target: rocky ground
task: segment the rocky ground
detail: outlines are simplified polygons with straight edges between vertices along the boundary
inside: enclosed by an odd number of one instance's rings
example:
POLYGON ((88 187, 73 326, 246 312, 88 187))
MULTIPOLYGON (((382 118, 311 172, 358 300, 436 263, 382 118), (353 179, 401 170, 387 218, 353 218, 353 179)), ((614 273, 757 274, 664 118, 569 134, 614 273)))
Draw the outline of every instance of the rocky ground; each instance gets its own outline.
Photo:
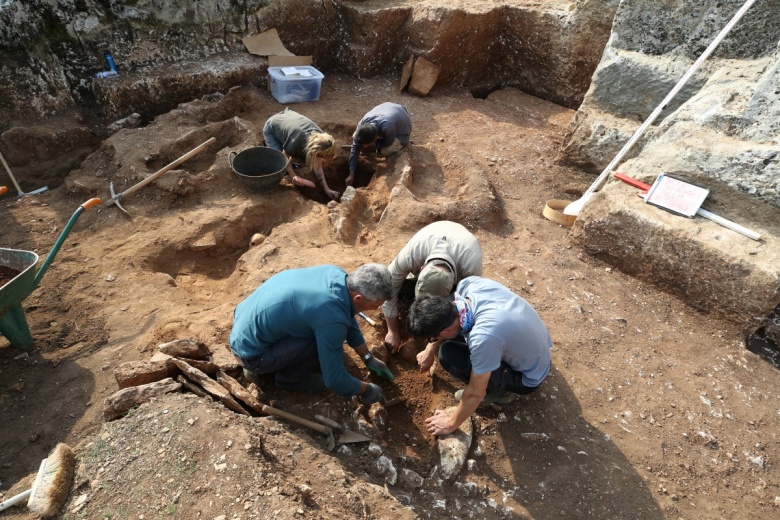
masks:
MULTIPOLYGON (((208 149, 122 202, 132 220, 113 207, 98 206, 83 213, 39 286, 23 303, 37 349, 23 354, 0 339, 0 487, 4 499, 27 488, 42 458, 61 440, 76 448, 80 467, 63 518, 528 518, 773 518, 779 513, 780 404, 776 369, 744 348, 743 340, 728 323, 718 321, 584 253, 567 229, 540 216, 546 200, 578 198, 593 178, 553 164, 573 112, 512 90, 496 91, 483 101, 459 90, 438 90, 425 99, 398 93, 392 79, 361 81, 333 74, 324 79, 321 101, 293 106, 345 143, 362 114, 381 101, 406 104, 415 123, 410 149, 389 160, 363 156, 354 194, 329 207, 319 193, 293 188, 286 180, 270 195, 249 195, 231 174, 227 154, 260 144, 262 123, 281 108, 266 91, 243 89, 180 106, 146 127, 117 131, 57 188, 37 196, 1 199, 2 247, 35 251, 44 257, 79 204, 92 197, 108 198, 109 181, 122 191, 209 138, 217 139, 208 149), (323 436, 275 418, 248 418, 190 393, 173 394, 142 406, 120 421, 102 422, 103 400, 118 389, 112 371, 123 362, 149 359, 161 342, 191 337, 212 345, 227 343, 233 307, 273 273, 291 268, 332 262, 349 270, 367 261, 389 262, 415 230, 437 219, 457 220, 471 229, 483 243, 485 275, 503 283, 532 303, 547 324, 554 341, 552 372, 539 392, 499 408, 482 409, 474 418, 474 440, 466 467, 452 483, 441 480, 436 443, 421 425, 434 408, 451 405, 458 384, 441 371, 431 379, 406 358, 388 357, 396 382, 381 382, 388 398, 404 397, 407 401, 389 410, 387 430, 377 433, 372 444, 343 445, 328 453, 323 436), (391 485, 386 460, 403 476, 391 485), (266 237, 258 246, 249 246, 256 232, 266 237)), ((299 396, 270 388, 267 397, 276 407, 310 418, 318 414, 345 421, 352 415, 353 403, 337 395, 299 396)), ((343 192, 347 158, 341 156, 327 171, 331 187, 343 192)), ((370 346, 380 348, 385 329, 376 311, 377 328, 360 322, 370 346)), ((347 352, 346 365, 358 377, 369 378, 361 363, 347 352)), ((32 518, 22 506, 0 513, 2 518, 32 518)))

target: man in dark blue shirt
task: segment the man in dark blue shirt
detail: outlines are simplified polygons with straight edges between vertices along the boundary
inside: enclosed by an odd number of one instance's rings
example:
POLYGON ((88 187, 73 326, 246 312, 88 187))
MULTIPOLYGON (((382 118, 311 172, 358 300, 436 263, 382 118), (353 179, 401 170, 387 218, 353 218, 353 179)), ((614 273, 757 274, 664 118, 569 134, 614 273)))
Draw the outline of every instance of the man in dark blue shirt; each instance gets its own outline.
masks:
POLYGON ((355 317, 358 312, 377 309, 392 294, 392 281, 389 271, 384 265, 371 263, 361 266, 350 275, 337 266, 327 265, 283 271, 271 277, 235 308, 230 341, 230 349, 242 361, 250 379, 262 379, 264 374, 275 373, 276 386, 287 390, 310 393, 320 393, 326 387, 343 396, 359 395, 362 402, 369 404, 378 401, 383 397, 379 385, 362 382, 348 373, 343 362, 343 345, 345 341, 355 350, 370 370, 391 380, 393 376, 384 363, 371 356, 355 317))
POLYGON ((354 133, 349 160, 348 159, 350 173, 346 179, 346 184, 351 186, 358 166, 360 149, 374 149, 384 156, 388 156, 399 151, 403 147, 408 146, 412 129, 411 118, 404 106, 395 103, 387 102, 375 107, 360 120, 354 133))

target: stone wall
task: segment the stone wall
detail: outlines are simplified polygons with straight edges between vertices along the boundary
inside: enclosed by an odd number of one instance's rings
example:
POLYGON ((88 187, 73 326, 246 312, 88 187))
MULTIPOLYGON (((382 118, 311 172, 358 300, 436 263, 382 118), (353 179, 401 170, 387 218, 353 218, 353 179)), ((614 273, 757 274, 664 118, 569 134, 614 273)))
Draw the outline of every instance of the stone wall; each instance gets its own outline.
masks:
MULTIPOLYGON (((758 0, 748 11, 661 114, 629 153, 620 169, 627 173, 656 175, 661 172, 689 178, 697 182, 721 181, 735 189, 780 208, 780 82, 780 0, 758 0)), ((623 0, 618 8, 612 34, 585 98, 576 115, 558 160, 593 173, 600 173, 617 154, 642 123, 648 117, 744 3, 744 0, 635 2, 623 0)))
POLYGON ((289 50, 300 55, 313 55, 315 66, 324 71, 340 71, 361 76, 397 74, 410 54, 423 56, 442 67, 439 85, 473 86, 492 89, 508 84, 574 109, 581 102, 607 40, 617 0, 550 1, 543 5, 527 0, 495 4, 491 2, 454 5, 448 2, 365 2, 306 0, 182 0, 139 0, 131 2, 28 0, 6 0, 0 8, 0 72, 6 80, 0 86, 0 132, 19 121, 78 108, 101 108, 94 98, 94 73, 106 69, 102 51, 110 49, 121 73, 141 73, 173 63, 201 60, 219 53, 247 53, 240 38, 275 27, 289 50))
MULTIPOLYGON (((780 0, 757 0, 633 147, 617 170, 650 184, 661 172, 711 189, 703 208, 761 234, 761 240, 753 240, 703 218, 685 219, 644 203, 634 188, 612 180, 585 205, 575 224, 574 233, 588 251, 627 272, 678 295, 693 306, 734 322, 748 335, 760 329, 769 338, 778 338, 776 319, 780 297, 780 90, 780 0)), ((595 174, 603 171, 742 6, 745 0, 725 0, 636 2, 623 0, 618 7, 610 40, 557 160, 595 174)))

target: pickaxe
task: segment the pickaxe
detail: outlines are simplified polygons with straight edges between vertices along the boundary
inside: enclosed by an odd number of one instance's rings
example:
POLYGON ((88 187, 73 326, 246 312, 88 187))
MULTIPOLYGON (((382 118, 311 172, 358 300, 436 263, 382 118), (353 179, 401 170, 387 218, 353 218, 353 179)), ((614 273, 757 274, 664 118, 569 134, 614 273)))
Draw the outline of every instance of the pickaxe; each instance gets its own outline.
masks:
POLYGON ((212 137, 197 147, 188 152, 135 185, 120 193, 116 194, 113 187, 113 182, 110 183, 110 189, 111 197, 102 204, 107 207, 115 205, 129 217, 129 213, 123 208, 120 202, 124 197, 137 191, 152 182, 165 173, 174 168, 203 150, 209 145, 216 142, 216 138, 212 137))

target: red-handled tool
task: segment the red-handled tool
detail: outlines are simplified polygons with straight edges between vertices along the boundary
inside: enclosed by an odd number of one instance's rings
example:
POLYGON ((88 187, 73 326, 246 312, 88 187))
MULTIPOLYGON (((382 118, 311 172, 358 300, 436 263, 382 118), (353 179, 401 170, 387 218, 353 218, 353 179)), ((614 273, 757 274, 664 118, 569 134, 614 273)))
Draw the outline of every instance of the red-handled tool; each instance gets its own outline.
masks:
MULTIPOLYGON (((760 239, 761 235, 756 232, 701 208, 698 209, 697 214, 729 229, 756 241, 760 239)), ((641 190, 643 195, 652 187, 644 183, 619 172, 615 172, 612 176, 628 184, 641 190)))
POLYGON ((641 190, 645 191, 649 190, 651 186, 619 172, 615 172, 613 175, 616 179, 620 180, 632 186, 641 190))

